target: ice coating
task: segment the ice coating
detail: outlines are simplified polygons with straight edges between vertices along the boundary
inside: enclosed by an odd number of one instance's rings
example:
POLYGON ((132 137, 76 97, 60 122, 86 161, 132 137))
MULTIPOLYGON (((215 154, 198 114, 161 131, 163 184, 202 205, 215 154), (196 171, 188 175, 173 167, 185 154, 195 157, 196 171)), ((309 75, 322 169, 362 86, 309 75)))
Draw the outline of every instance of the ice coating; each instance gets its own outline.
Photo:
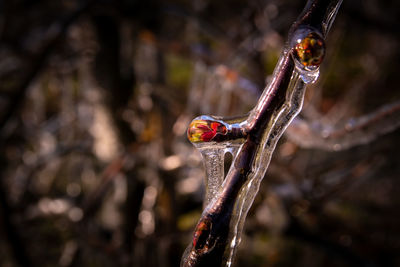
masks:
POLYGON ((207 146, 213 144, 211 143, 216 143, 220 144, 225 143, 228 147, 230 143, 236 141, 245 137, 245 133, 246 134, 240 126, 240 122, 242 122, 245 118, 241 117, 225 120, 221 118, 210 116, 203 115, 196 118, 191 122, 188 128, 187 132, 187 136, 190 142, 191 142, 197 147, 207 146))
POLYGON ((224 160, 225 150, 224 146, 219 146, 215 145, 213 146, 207 146, 198 148, 202 155, 206 174, 205 184, 206 188, 206 193, 203 205, 206 206, 217 193, 223 181, 224 177, 224 160))
POLYGON ((314 70, 306 70, 296 65, 296 67, 297 71, 300 76, 300 77, 303 81, 303 82, 307 84, 316 82, 319 76, 320 70, 319 72, 319 68, 318 68, 314 70))
MULTIPOLYGON (((232 147, 232 143, 228 141, 220 142, 193 142, 202 153, 205 161, 207 194, 205 200, 206 206, 194 232, 192 244, 186 249, 181 266, 203 266, 211 263, 215 259, 219 260, 211 266, 230 266, 240 240, 244 222, 249 209, 258 191, 260 183, 265 174, 277 142, 293 118, 297 115, 301 108, 305 90, 305 84, 301 75, 297 70, 289 47, 281 56, 274 73, 274 77, 261 96, 258 103, 251 112, 247 119, 234 125, 240 129, 240 142, 235 144, 240 147, 233 159, 233 163, 224 181, 223 174, 223 159, 228 147, 232 147)), ((231 124, 226 124, 229 131, 225 134, 216 136, 229 136, 229 132, 233 128, 231 124)), ((225 125, 222 119, 217 121, 225 125)), ((211 125, 211 121, 206 124, 211 125)))
POLYGON ((295 63, 296 69, 304 83, 306 84, 315 82, 319 76, 319 67, 323 60, 325 55, 325 42, 321 34, 315 29, 311 27, 301 27, 294 32, 289 45, 293 50, 293 56, 295 63))
POLYGON ((304 91, 305 85, 298 72, 294 72, 289 88, 290 95, 288 99, 288 103, 281 110, 275 114, 262 138, 261 147, 257 152, 256 159, 253 166, 254 174, 250 175, 247 183, 242 189, 240 193, 233 213, 234 215, 231 222, 232 228, 233 230, 230 237, 231 241, 229 255, 226 266, 231 266, 232 261, 241 238, 241 234, 246 216, 250 208, 259 189, 260 184, 270 163, 271 157, 278 141, 287 127, 293 119, 300 111, 302 106, 305 90, 304 91))
POLYGON ((205 182, 206 190, 206 194, 204 200, 203 206, 206 207, 213 197, 215 197, 223 182, 224 178, 224 169, 225 165, 224 158, 226 153, 230 153, 234 159, 241 144, 237 144, 228 142, 224 142, 219 144, 198 146, 197 147, 201 154, 203 159, 205 169, 206 177, 205 182))
MULTIPOLYGON (((275 71, 285 70, 286 75, 276 75, 259 100, 270 104, 273 109, 266 108, 266 106, 258 105, 252 110, 247 120, 240 123, 240 127, 248 130, 248 138, 240 139, 243 143, 234 157, 232 165, 225 179, 220 186, 216 188, 221 181, 221 174, 223 170, 222 157, 228 146, 232 150, 237 150, 227 141, 222 147, 217 143, 201 144, 207 146, 203 157, 209 161, 204 164, 212 170, 207 172, 207 194, 206 199, 207 205, 193 235, 193 242, 186 250, 182 266, 202 266, 216 258, 221 261, 212 266, 230 266, 238 244, 246 215, 253 201, 271 158, 272 153, 279 138, 289 123, 301 108, 305 84, 301 79, 297 72, 293 72, 294 68, 294 63, 289 53, 284 53, 275 71), (265 125, 254 123, 259 118, 269 117, 265 125), (274 97, 278 93, 283 96, 283 103, 274 97), (284 92, 279 92, 275 90, 284 90, 284 92), (249 139, 250 134, 254 140, 249 139)), ((205 148, 197 146, 201 151, 205 148)))
POLYGON ((325 43, 322 37, 317 32, 313 31, 308 32, 304 30, 297 30, 294 37, 295 43, 294 48, 294 52, 293 54, 297 61, 301 64, 306 68, 318 67, 321 64, 325 54, 325 43), (302 31, 299 33, 297 32, 302 31))
POLYGON ((237 248, 241 238, 241 234, 246 216, 259 189, 260 183, 266 172, 278 140, 293 119, 300 111, 302 106, 306 84, 313 82, 319 77, 319 68, 325 53, 324 38, 331 25, 342 0, 334 1, 308 2, 304 11, 293 27, 293 31, 273 73, 273 78, 265 89, 258 102, 247 118, 231 124, 221 119, 212 118, 209 122, 197 124, 187 135, 198 149, 203 150, 203 156, 207 170, 207 187, 206 206, 194 231, 192 243, 187 247, 182 258, 181 266, 231 266, 237 248), (229 149, 233 150, 233 160, 231 166, 224 180, 224 155, 229 149), (320 11, 326 9, 324 15, 315 17, 311 11, 320 11), (227 131, 222 130, 212 122, 217 122, 226 127, 227 131))
POLYGON ((192 143, 207 142, 211 141, 218 135, 226 135, 228 131, 227 126, 222 123, 222 122, 210 119, 205 119, 199 118, 192 121, 188 129, 188 138, 192 143))

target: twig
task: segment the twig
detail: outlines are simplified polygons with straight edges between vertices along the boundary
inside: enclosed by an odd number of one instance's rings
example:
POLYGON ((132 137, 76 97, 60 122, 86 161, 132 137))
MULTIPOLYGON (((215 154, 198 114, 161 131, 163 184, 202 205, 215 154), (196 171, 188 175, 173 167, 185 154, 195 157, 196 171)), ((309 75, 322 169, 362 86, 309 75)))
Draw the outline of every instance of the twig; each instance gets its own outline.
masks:
MULTIPOLYGON (((273 79, 267 87, 247 119, 237 125, 239 129, 244 142, 235 158, 222 186, 219 192, 205 209, 196 227, 192 243, 187 249, 181 262, 181 266, 213 266, 230 265, 237 245, 240 239, 240 233, 245 217, 258 189, 260 181, 264 175, 277 142, 288 125, 301 109, 304 93, 305 84, 298 70, 295 71, 295 64, 301 64, 300 68, 304 68, 311 71, 317 69, 323 58, 324 46, 323 36, 325 37, 337 12, 337 8, 341 1, 318 1, 308 1, 303 12, 290 30, 288 43, 275 70, 273 79), (309 50, 308 41, 316 45, 312 47, 312 55, 307 55, 305 45, 309 50), (251 190, 253 194, 249 194, 247 190, 251 190)), ((229 131, 223 121, 215 122, 210 122, 211 130, 204 128, 204 124, 199 124, 189 128, 188 135, 190 140, 198 143, 221 142, 220 137, 228 135, 229 131), (199 141, 192 138, 200 137, 199 141)))
POLYGON ((384 105, 372 113, 356 118, 352 118, 343 123, 339 124, 334 127, 319 121, 309 121, 305 119, 296 118, 286 132, 287 137, 298 145, 305 148, 312 148, 337 151, 344 150, 359 145, 367 144, 373 141, 382 135, 392 132, 400 127, 400 101, 384 105))

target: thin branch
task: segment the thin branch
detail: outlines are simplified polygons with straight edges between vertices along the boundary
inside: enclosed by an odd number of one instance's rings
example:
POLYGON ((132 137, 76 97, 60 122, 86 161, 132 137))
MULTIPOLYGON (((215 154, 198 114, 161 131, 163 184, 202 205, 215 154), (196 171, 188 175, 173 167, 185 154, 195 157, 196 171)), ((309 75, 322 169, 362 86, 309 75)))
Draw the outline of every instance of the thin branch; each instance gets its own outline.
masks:
MULTIPOLYGON (((222 186, 219 192, 205 209, 196 227, 192 242, 187 249, 181 262, 181 266, 220 266, 224 264, 230 265, 233 257, 234 251, 240 237, 241 226, 255 195, 250 196, 244 187, 255 188, 253 192, 257 193, 259 184, 266 170, 277 142, 288 125, 301 109, 305 86, 302 75, 295 68, 296 60, 307 69, 310 65, 313 70, 317 69, 323 58, 324 44, 322 37, 325 37, 331 25, 341 1, 318 1, 308 1, 303 12, 290 30, 288 43, 275 70, 273 79, 264 91, 255 107, 246 120, 238 124, 241 131, 244 142, 235 158, 222 186), (312 38, 318 46, 317 54, 308 59, 302 46, 308 39, 312 38), (240 192, 245 195, 240 197, 240 192)), ((200 142, 194 143, 202 143, 215 142, 217 137, 227 135, 229 132, 222 121, 218 122, 210 122, 211 131, 206 128, 201 123, 190 128, 188 132, 189 138, 201 136, 200 142), (190 135, 198 130, 199 135, 190 135)))
POLYGON ((309 121, 305 119, 296 118, 286 132, 286 136, 292 141, 298 145, 305 148, 312 148, 333 151, 338 151, 348 149, 355 146, 362 145, 370 143, 383 135, 394 131, 400 127, 400 100, 393 103, 384 105, 375 111, 357 118, 352 118, 333 127, 329 124, 324 123, 320 121, 309 121))

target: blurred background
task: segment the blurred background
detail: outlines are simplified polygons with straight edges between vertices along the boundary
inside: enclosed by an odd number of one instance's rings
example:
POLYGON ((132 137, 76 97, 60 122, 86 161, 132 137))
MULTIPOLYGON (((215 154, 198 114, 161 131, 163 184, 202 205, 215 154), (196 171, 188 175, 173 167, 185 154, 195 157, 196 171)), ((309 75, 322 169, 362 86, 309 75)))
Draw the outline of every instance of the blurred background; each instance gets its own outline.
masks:
MULTIPOLYGON (((287 31, 303 8, 305 1, 272 0, 230 1, 193 0, 154 0, 86 1, 14 0, 0 2, 0 266, 177 266, 202 210, 204 168, 200 154, 187 140, 185 131, 190 121, 200 114, 228 116, 243 115, 253 107, 270 76, 285 42, 287 31)), ((327 41, 327 53, 318 82, 308 87, 303 111, 281 139, 247 220, 234 266, 400 266, 400 130, 400 93, 398 83, 400 65, 399 26, 400 1, 344 1, 327 41)))

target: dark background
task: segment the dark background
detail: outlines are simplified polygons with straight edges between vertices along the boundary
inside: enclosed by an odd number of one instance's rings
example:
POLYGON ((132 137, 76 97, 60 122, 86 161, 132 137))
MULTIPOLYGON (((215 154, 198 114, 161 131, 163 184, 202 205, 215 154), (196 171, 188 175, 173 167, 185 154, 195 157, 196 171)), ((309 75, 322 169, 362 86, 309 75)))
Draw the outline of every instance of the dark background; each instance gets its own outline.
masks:
MULTIPOLYGON (((186 139, 185 130, 191 119, 201 114, 240 115, 249 111, 256 101, 275 65, 286 39, 287 31, 303 8, 305 1, 260 0, 244 1, 155 1, 86 1, 15 0, 0 2, 0 266, 177 266, 202 210, 204 171, 200 155, 186 139)), ((327 53, 318 83, 308 86, 303 113, 298 117, 309 127, 314 127, 316 137, 305 143, 307 135, 292 128, 281 139, 247 220, 234 266, 400 266, 400 190, 399 124, 400 120, 398 74, 400 59, 399 32, 400 1, 359 0, 344 2, 327 40, 327 53), (362 118, 367 119, 364 126, 352 135, 351 124, 362 125, 362 118), (342 130, 346 133, 327 137, 325 131, 342 130)))

